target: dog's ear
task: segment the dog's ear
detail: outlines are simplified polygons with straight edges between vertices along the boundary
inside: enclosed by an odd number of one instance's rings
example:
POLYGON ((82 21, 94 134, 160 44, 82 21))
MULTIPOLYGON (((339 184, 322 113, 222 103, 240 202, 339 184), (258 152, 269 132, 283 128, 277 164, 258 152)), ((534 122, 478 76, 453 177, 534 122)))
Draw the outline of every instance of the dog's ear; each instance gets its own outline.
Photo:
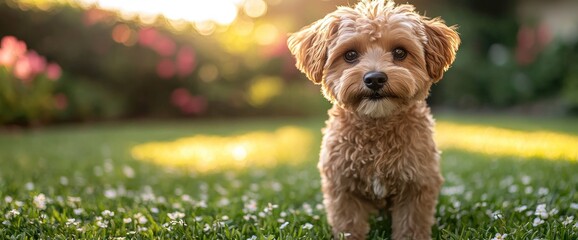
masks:
POLYGON ((291 52, 296 57, 296 67, 305 74, 312 81, 317 84, 321 84, 323 77, 323 70, 328 58, 328 46, 335 38, 337 34, 339 17, 333 14, 330 14, 324 18, 315 22, 310 25, 305 27, 299 31, 290 35, 288 39, 288 46, 291 52))
POLYGON ((425 54, 428 73, 431 79, 435 82, 439 81, 443 76, 444 72, 448 69, 453 62, 460 42, 460 38, 456 30, 455 26, 448 27, 441 18, 436 18, 432 19, 423 19, 425 29, 425 33, 427 37, 427 43, 425 46, 425 54))

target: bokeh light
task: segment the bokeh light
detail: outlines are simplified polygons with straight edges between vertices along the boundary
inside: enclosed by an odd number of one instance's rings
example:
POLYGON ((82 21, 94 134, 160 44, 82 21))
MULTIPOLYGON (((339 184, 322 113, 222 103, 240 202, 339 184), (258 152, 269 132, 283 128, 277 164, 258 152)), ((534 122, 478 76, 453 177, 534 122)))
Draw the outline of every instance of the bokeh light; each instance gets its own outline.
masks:
POLYGON ((526 132, 488 126, 478 125, 470 125, 445 122, 438 122, 437 127, 436 140, 441 149, 455 149, 484 154, 492 156, 504 156, 526 158, 538 158, 554 160, 559 160, 564 159, 574 161, 578 161, 578 137, 566 134, 547 131, 526 132))
POLYGON ((308 159, 312 144, 313 134, 308 130, 296 127, 288 126, 279 129, 274 132, 257 131, 239 135, 228 136, 200 135, 179 139, 169 142, 154 142, 146 143, 133 147, 131 151, 133 157, 138 160, 153 162, 162 166, 186 168, 196 172, 212 172, 230 169, 242 169, 252 167, 274 167, 280 164, 299 164, 308 159))

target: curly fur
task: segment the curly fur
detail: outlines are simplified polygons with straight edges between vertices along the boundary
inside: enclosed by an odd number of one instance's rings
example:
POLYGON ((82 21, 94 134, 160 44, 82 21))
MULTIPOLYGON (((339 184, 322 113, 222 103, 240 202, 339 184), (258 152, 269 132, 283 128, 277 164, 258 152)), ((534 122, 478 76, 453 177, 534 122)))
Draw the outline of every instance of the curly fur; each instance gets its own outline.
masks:
POLYGON ((381 209, 390 210, 392 218, 393 239, 430 239, 438 193, 443 182, 439 167, 439 153, 433 140, 434 121, 425 102, 432 84, 440 80, 445 72, 454 61, 460 40, 455 27, 449 27, 439 18, 431 19, 417 14, 410 4, 396 5, 393 1, 381 0, 363 0, 354 7, 342 7, 290 36, 287 43, 296 60, 296 66, 313 82, 321 85, 324 96, 335 105, 329 111, 329 119, 326 123, 318 167, 321 175, 322 187, 328 220, 336 237, 346 232, 349 239, 364 239, 369 230, 368 218, 381 209), (372 70, 387 74, 387 80, 383 89, 371 90, 363 84, 363 76, 372 70), (352 49, 359 53, 359 58, 353 63, 344 60, 344 54, 352 49), (391 52, 398 47, 406 50, 407 56, 404 60, 395 59, 391 52), (377 99, 371 98, 376 94, 382 97, 377 99))

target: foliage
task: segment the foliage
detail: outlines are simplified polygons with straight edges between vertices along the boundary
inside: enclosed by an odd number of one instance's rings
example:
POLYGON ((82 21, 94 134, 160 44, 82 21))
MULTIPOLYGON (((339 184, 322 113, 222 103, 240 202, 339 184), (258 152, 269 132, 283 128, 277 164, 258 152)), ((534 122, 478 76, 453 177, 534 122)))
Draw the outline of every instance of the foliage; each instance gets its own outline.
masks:
MULTIPOLYGON (((0 135, 0 158, 3 166, 0 173, 0 238, 71 238, 78 239, 113 238, 216 239, 328 239, 331 230, 326 222, 316 165, 318 144, 311 144, 312 151, 298 164, 254 167, 205 173, 191 169, 132 159, 130 150, 135 145, 157 141, 166 141, 198 135, 237 136, 257 131, 270 132, 287 125, 297 126, 314 134, 315 142, 319 142, 323 119, 260 120, 255 119, 250 121, 209 121, 146 123, 96 124, 91 127, 60 127, 9 133, 0 135)), ((468 152, 449 146, 444 148, 441 167, 446 180, 437 209, 434 239, 489 239, 505 235, 507 239, 576 239, 577 235, 578 198, 575 187, 578 182, 575 170, 578 166, 575 161, 506 155, 490 155, 468 152)), ((567 129, 576 139, 578 132, 574 119, 530 119, 457 115, 453 116, 439 116, 440 122, 452 125, 466 124, 513 130, 526 134, 538 130, 555 132, 567 129)), ((388 216, 372 218, 371 239, 384 239, 391 235, 388 216)))
POLYGON ((56 111, 60 110, 66 107, 66 98, 64 95, 55 93, 55 82, 61 77, 61 70, 59 65, 55 63, 48 63, 44 57, 39 55, 34 50, 28 50, 26 44, 12 36, 6 36, 1 39, 0 52, 0 110, 0 124, 13 123, 18 123, 37 124, 51 119, 56 111))

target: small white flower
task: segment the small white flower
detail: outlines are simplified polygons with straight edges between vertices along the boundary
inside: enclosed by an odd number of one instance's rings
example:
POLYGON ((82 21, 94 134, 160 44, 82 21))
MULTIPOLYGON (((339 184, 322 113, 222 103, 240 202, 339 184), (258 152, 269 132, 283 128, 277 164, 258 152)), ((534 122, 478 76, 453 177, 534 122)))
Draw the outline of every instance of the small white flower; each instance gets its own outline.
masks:
POLYGON ((572 209, 578 210, 578 203, 571 203, 570 206, 571 210, 572 209))
POLYGON ((535 227, 544 223, 544 220, 543 220, 538 217, 536 217, 533 221, 532 225, 535 227))
POLYGON ((69 182, 67 177, 63 176, 61 176, 60 179, 60 184, 64 186, 67 186, 69 182))
POLYGON ((278 218, 277 221, 279 223, 284 223, 285 221, 286 220, 282 218, 278 218))
POLYGON ((574 219, 574 216, 567 216, 565 220, 561 223, 565 226, 573 223, 574 219))
POLYGON ((132 222, 132 219, 130 218, 123 218, 123 223, 127 224, 132 222))
POLYGON ((137 231, 139 232, 143 232, 148 230, 148 228, 144 227, 138 226, 137 231))
POLYGON ((112 217, 116 214, 115 213, 109 210, 103 210, 101 214, 105 217, 112 217))
POLYGON ((97 220, 95 224, 99 227, 102 228, 107 228, 109 222, 106 220, 98 219, 98 218, 97 216, 97 220))
POLYGON ((549 193, 549 189, 547 188, 541 187, 538 189, 538 193, 537 194, 541 196, 544 196, 548 194, 549 193))
POLYGON ((14 203, 16 206, 21 207, 24 205, 24 202, 16 200, 14 203))
POLYGON ((256 235, 252 235, 252 237, 247 239, 248 240, 256 240, 257 238, 257 236, 256 235))
POLYGON ((305 223, 302 227, 302 229, 306 229, 309 230, 313 228, 314 226, 310 223, 305 223))
POLYGON ((30 182, 29 182, 25 184, 25 189, 29 191, 33 190, 34 188, 34 183, 30 182))
POLYGON ((496 219, 501 219, 503 217, 500 210, 498 210, 496 211, 491 214, 493 219, 498 220, 496 219))
POLYGON ((145 224, 149 221, 148 220, 142 213, 137 213, 133 215, 133 218, 140 224, 145 224))
POLYGON ((151 213, 157 214, 159 211, 159 209, 155 207, 151 207, 150 210, 151 213))
POLYGON ((9 211, 5 214, 5 218, 9 220, 10 219, 11 219, 16 216, 20 215, 20 213, 17 209, 13 209, 9 211))
POLYGON ((84 211, 84 209, 82 208, 77 208, 73 210, 74 214, 77 215, 81 215, 84 211))
POLYGON ((289 225, 289 222, 284 222, 280 227, 281 230, 285 228, 289 225))
POLYGON ((10 221, 6 220, 5 219, 2 223, 3 225, 10 226, 11 225, 10 221))
POLYGON ((44 194, 40 193, 40 194, 34 197, 33 199, 33 203, 37 209, 44 210, 46 209, 46 198, 44 194))
POLYGON ((124 165, 122 169, 124 175, 128 178, 134 178, 135 174, 135 171, 130 166, 124 165))
POLYGON ((110 189, 105 189, 104 194, 105 197, 109 199, 115 199, 117 196, 117 191, 115 189, 109 188, 110 189))
POLYGON ((4 199, 5 203, 11 203, 13 200, 14 199, 10 196, 6 196, 4 199))
MULTIPOLYGON (((185 217, 185 214, 181 212, 175 211, 177 212, 169 213, 167 214, 169 218, 169 219, 174 220, 181 219, 185 217)), ((226 217, 225 215, 224 217, 226 217)))
POLYGON ((523 206, 516 207, 515 210, 517 212, 522 212, 526 210, 527 210, 528 207, 525 205, 521 205, 523 206))
POLYGON ((536 215, 543 219, 547 219, 549 216, 549 214, 546 209, 546 204, 539 204, 536 208, 534 215, 536 215))
POLYGON ((495 237, 490 240, 502 240, 506 238, 508 234, 504 234, 496 233, 495 237))
MULTIPOLYGON (((230 218, 226 215, 225 215, 220 218, 224 221, 230 220, 228 219, 230 218)), ((184 213, 183 216, 184 218, 184 213)))

